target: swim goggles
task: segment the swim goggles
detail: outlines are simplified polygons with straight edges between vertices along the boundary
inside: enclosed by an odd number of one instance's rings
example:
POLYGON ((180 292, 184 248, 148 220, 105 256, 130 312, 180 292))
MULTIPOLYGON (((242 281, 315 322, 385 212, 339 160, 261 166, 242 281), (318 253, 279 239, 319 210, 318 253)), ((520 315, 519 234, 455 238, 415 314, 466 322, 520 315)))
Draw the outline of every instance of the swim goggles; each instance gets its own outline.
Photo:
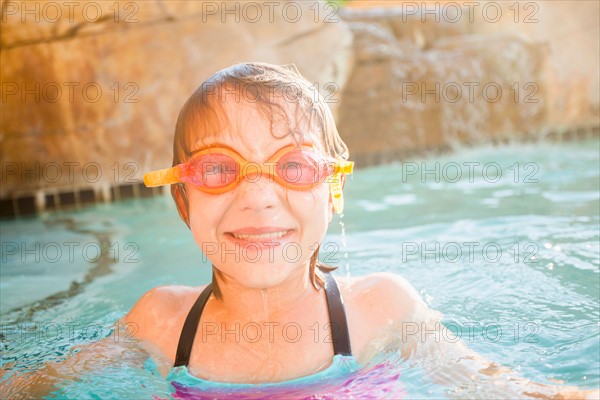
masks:
POLYGON ((352 174, 354 162, 325 158, 318 154, 307 144, 301 146, 293 144, 280 149, 264 163, 256 163, 245 160, 242 156, 232 149, 223 145, 203 149, 194 153, 189 161, 175 166, 171 168, 149 172, 144 175, 144 182, 147 187, 151 187, 177 183, 191 183, 203 192, 214 194, 221 194, 234 189, 244 178, 253 183, 261 176, 267 176, 282 186, 290 189, 303 191, 310 190, 324 181, 329 182, 332 201, 335 211, 339 214, 343 212, 342 174, 352 174))

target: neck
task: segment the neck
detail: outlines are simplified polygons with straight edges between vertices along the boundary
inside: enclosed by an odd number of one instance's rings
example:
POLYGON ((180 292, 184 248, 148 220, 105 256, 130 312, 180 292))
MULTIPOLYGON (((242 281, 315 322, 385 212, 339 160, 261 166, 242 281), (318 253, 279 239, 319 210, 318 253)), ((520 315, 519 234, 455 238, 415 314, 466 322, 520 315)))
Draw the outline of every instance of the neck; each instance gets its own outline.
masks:
POLYGON ((288 317, 296 310, 305 309, 309 301, 317 298, 322 294, 312 284, 309 274, 308 264, 303 268, 299 269, 279 284, 266 288, 256 288, 243 285, 226 274, 214 272, 215 267, 213 266, 213 273, 220 289, 222 298, 218 307, 230 317, 238 317, 243 320, 248 319, 255 321, 272 321, 288 317))

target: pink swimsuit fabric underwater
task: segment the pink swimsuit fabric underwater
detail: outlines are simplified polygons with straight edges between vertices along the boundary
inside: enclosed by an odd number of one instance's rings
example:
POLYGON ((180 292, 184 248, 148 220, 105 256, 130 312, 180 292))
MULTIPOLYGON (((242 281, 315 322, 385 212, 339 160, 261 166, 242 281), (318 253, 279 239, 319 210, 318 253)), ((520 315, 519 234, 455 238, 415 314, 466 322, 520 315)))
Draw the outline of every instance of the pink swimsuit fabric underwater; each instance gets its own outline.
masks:
MULTIPOLYGON (((369 367, 362 368, 353 356, 334 355, 332 364, 327 368, 311 375, 279 383, 251 384, 244 384, 213 382, 198 378, 190 374, 185 366, 173 367, 167 377, 171 385, 171 397, 175 399, 196 399, 200 400, 217 399, 227 399, 256 400, 270 398, 297 400, 304 399, 383 399, 387 398, 402 399, 406 393, 399 379, 398 368, 388 361, 381 362, 369 367)), ((145 367, 157 375, 156 366, 152 360, 148 358, 145 367)))

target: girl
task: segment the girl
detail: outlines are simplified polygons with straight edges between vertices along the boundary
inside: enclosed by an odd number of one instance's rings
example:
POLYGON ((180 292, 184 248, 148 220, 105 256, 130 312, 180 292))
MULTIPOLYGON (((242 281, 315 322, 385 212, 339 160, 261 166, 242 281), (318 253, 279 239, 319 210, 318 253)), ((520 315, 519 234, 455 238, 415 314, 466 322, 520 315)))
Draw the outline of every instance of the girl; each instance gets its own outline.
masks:
MULTIPOLYGON (((243 63, 220 71, 208 79, 187 101, 180 112, 175 131, 173 168, 146 174, 145 181, 149 186, 169 184, 181 218, 188 225, 197 244, 213 264, 212 284, 200 287, 161 287, 148 292, 122 321, 140 327, 137 336, 153 346, 156 369, 172 381, 175 387, 196 386, 199 390, 238 389, 248 391, 255 384, 277 383, 282 387, 355 371, 385 349, 395 348, 407 357, 419 348, 419 353, 464 360, 455 375, 462 378, 470 376, 469 370, 483 370, 488 376, 505 372, 458 344, 440 342, 439 337, 452 337, 439 322, 439 315, 428 309, 415 290, 400 276, 389 273, 378 273, 352 279, 337 280, 331 273, 334 268, 318 263, 319 247, 334 213, 343 211, 342 188, 347 174, 353 172, 347 148, 338 133, 330 110, 293 66, 284 67, 260 63, 243 63), (424 331, 443 331, 444 336, 430 337, 420 334, 424 331), (314 330, 331 333, 327 335, 313 335, 314 330)), ((509 396, 527 381, 516 378, 512 386, 505 382, 499 392, 509 396)), ((529 392, 549 392, 540 386, 528 385, 529 392)))
MULTIPOLYGON (((521 397, 550 398, 557 390, 528 381, 485 360, 462 345, 440 324, 440 315, 428 308, 411 285, 397 275, 383 272, 354 278, 338 279, 331 273, 335 268, 318 262, 319 247, 335 212, 343 212, 342 188, 353 167, 328 107, 293 66, 277 66, 264 63, 241 63, 218 72, 205 81, 182 107, 175 129, 173 167, 145 175, 145 183, 150 186, 169 184, 181 218, 189 227, 197 245, 212 262, 212 281, 209 285, 157 287, 144 294, 130 312, 119 321, 122 326, 134 328, 136 337, 151 356, 145 366, 171 381, 174 397, 218 398, 258 398, 270 396, 293 398, 320 393, 329 398, 365 397, 366 393, 356 394, 361 380, 352 378, 379 353, 396 352, 404 358, 440 359, 429 369, 433 380, 451 388, 475 386, 483 392, 465 394, 508 398, 521 397)), ((26 379, 30 391, 33 386, 51 388, 51 381, 73 375, 74 371, 90 369, 89 362, 101 358, 140 358, 105 342, 86 348, 62 364, 49 365, 45 372, 26 379)), ((402 395, 395 375, 391 374, 375 397, 402 395)), ((582 398, 586 395, 574 390, 562 393, 560 398, 582 398)), ((23 380, 11 386, 24 388, 23 380)))

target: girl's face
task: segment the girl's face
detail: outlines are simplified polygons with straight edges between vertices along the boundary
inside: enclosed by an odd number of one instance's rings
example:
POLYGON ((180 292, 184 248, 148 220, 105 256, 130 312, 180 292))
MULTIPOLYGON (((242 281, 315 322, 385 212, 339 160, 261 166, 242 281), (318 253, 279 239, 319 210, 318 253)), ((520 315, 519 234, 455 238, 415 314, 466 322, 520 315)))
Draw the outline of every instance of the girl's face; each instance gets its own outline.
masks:
MULTIPOLYGON (((322 183, 307 191, 287 189, 265 175, 259 176, 253 175, 241 180, 238 186, 223 194, 211 194, 203 192, 192 185, 186 184, 189 208, 189 225, 196 243, 218 269, 231 279, 244 286, 256 288, 268 288, 284 281, 289 277, 308 267, 308 261, 323 238, 333 214, 328 183, 322 183)), ((195 142, 192 152, 218 143, 232 148, 248 161, 262 164, 276 152, 287 145, 296 144, 293 137, 279 132, 274 136, 271 131, 271 121, 258 111, 254 105, 242 101, 223 104, 231 124, 217 137, 195 142)), ((291 127, 297 129, 305 129, 304 143, 314 143, 315 135, 309 135, 305 126, 291 127)))

